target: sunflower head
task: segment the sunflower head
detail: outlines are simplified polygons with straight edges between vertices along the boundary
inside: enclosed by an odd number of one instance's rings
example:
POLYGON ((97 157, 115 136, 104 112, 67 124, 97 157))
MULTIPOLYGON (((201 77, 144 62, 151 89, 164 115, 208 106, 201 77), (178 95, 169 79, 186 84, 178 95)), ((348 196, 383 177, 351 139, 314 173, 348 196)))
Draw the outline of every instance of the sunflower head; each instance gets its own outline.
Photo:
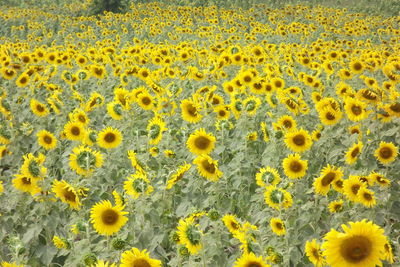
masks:
POLYGON ((110 201, 106 200, 108 201, 103 201, 96 204, 92 207, 91 212, 91 221, 95 229, 99 234, 104 235, 111 235, 117 232, 121 229, 123 225, 125 225, 128 220, 124 215, 128 214, 128 212, 124 212, 122 206, 112 206, 110 201))

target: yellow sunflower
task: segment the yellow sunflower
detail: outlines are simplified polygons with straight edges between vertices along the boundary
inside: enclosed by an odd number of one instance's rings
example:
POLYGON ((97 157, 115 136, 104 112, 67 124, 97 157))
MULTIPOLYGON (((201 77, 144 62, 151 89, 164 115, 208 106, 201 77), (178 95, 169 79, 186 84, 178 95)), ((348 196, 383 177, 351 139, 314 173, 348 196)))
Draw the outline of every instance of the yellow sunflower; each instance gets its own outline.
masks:
POLYGON ((302 129, 298 130, 294 130, 290 131, 285 134, 285 138, 284 140, 289 149, 290 149, 295 152, 303 152, 307 150, 311 147, 312 143, 312 141, 311 137, 308 132, 302 129))
POLYGON ((104 129, 98 134, 97 141, 98 145, 103 148, 110 149, 112 149, 118 147, 121 143, 123 138, 121 132, 117 129, 115 129, 111 127, 108 127, 104 129))
POLYGON ((183 99, 180 106, 181 108, 182 114, 182 118, 186 121, 190 123, 195 123, 199 122, 202 118, 203 117, 200 113, 201 109, 201 106, 197 103, 189 99, 183 99))
POLYGON ((52 188, 52 190, 55 194, 61 201, 70 205, 70 207, 76 210, 79 210, 81 205, 79 198, 79 196, 75 189, 65 181, 64 180, 58 181, 59 180, 54 180, 52 188))
POLYGON ((331 183, 337 179, 341 179, 343 176, 343 171, 339 168, 332 166, 328 164, 321 172, 320 176, 314 180, 313 186, 316 193, 322 195, 326 195, 328 192, 330 188, 331 183))
POLYGON ((36 116, 43 117, 47 116, 49 113, 49 111, 45 104, 43 104, 35 99, 33 97, 30 102, 30 107, 32 111, 36 116))
POLYGON ((145 249, 141 251, 140 250, 136 248, 132 248, 131 250, 125 251, 122 253, 121 258, 121 263, 120 267, 161 267, 162 265, 161 261, 154 259, 152 259, 149 255, 149 254, 145 249))
POLYGON ((343 200, 336 200, 338 201, 333 201, 329 203, 328 208, 330 212, 331 213, 335 213, 339 212, 343 210, 343 200))
POLYGON ((267 186, 264 195, 266 204, 273 208, 277 210, 284 208, 286 209, 292 206, 293 202, 293 200, 291 194, 285 190, 274 186, 267 186))
POLYGON ((389 186, 391 182, 390 181, 389 179, 388 179, 383 175, 379 173, 373 172, 371 172, 369 176, 371 181, 375 181, 377 183, 381 186, 389 186))
POLYGON ((221 219, 226 227, 227 227, 230 233, 235 236, 237 233, 242 231, 242 226, 241 224, 234 215, 229 214, 225 214, 227 215, 224 215, 222 219, 221 219))
POLYGON ((175 184, 183 178, 185 173, 191 168, 191 164, 185 164, 181 166, 178 169, 171 177, 167 182, 167 184, 166 189, 168 190, 172 188, 175 184))
POLYGON ((37 180, 29 178, 23 174, 16 174, 15 177, 12 181, 13 186, 18 190, 22 192, 26 192, 32 194, 30 195, 34 195, 40 192, 42 190, 41 189, 37 184, 37 180))
POLYGON ((117 101, 114 101, 107 104, 107 111, 110 116, 115 120, 120 120, 122 119, 123 109, 122 105, 117 101))
POLYGON ((322 124, 327 125, 334 125, 338 123, 341 119, 343 115, 343 114, 340 110, 338 111, 328 108, 324 108, 323 110, 319 112, 319 117, 322 124))
POLYGON ((321 267, 326 265, 325 260, 322 254, 321 245, 318 243, 317 243, 316 239, 314 239, 310 242, 311 241, 306 241, 305 248, 305 252, 307 256, 311 263, 313 263, 315 267, 321 267))
POLYGON ((223 174, 218 168, 218 162, 217 160, 213 160, 210 156, 204 154, 199 156, 192 163, 196 164, 200 175, 205 178, 211 181, 215 182, 219 180, 223 174))
POLYGON ((203 247, 201 240, 202 233, 195 224, 193 218, 188 218, 184 219, 180 219, 178 227, 177 227, 179 239, 181 244, 185 245, 185 246, 189 251, 190 253, 194 255, 199 253, 199 252, 203 247))
POLYGON ((357 202, 359 201, 358 194, 359 190, 366 187, 366 184, 359 179, 359 176, 350 175, 348 179, 344 180, 343 185, 343 192, 345 195, 350 201, 357 202))
POLYGON ((263 258, 262 256, 257 257, 253 252, 249 252, 251 253, 244 253, 241 257, 236 260, 233 267, 269 267, 269 266, 263 258))
POLYGON ((361 187, 358 192, 357 195, 358 199, 359 200, 357 201, 365 206, 370 208, 376 205, 376 200, 374 194, 374 192, 369 189, 368 189, 365 187, 361 187))
POLYGON ((93 206, 91 210, 91 215, 90 215, 93 226, 97 232, 101 235, 105 235, 109 236, 117 232, 125 225, 128 220, 129 219, 123 215, 129 214, 123 210, 124 206, 112 206, 110 201, 106 200, 98 203, 93 206))
POLYGON ((398 148, 392 143, 391 142, 389 143, 381 141, 379 146, 375 151, 374 155, 378 160, 381 163, 386 165, 389 164, 394 161, 397 156, 398 152, 398 148))
POLYGON ((276 185, 280 183, 281 179, 281 178, 277 170, 269 166, 262 168, 259 171, 256 175, 256 181, 257 185, 261 187, 265 187, 271 185, 275 186, 276 185))
POLYGON ((87 114, 83 110, 79 109, 75 109, 74 111, 69 114, 70 121, 74 122, 75 121, 80 122, 82 125, 87 126, 89 124, 90 120, 87 114))
POLYGON ((155 102, 153 96, 146 92, 142 92, 144 93, 139 94, 136 101, 140 107, 144 109, 145 110, 152 110, 155 106, 155 102))
POLYGON ((148 135, 150 139, 149 143, 153 145, 156 145, 161 141, 163 132, 167 130, 169 130, 164 126, 166 125, 165 123, 160 117, 156 116, 150 120, 149 121, 146 129, 148 133, 148 135))
POLYGON ((384 246, 383 259, 390 263, 391 264, 392 264, 397 260, 394 257, 393 248, 393 244, 388 238, 384 246))
POLYGON ((356 122, 367 118, 369 114, 370 113, 366 111, 367 104, 359 100, 349 97, 347 97, 344 102, 344 108, 349 119, 356 122))
POLYGON ((22 88, 23 87, 24 87, 29 84, 30 80, 30 76, 26 73, 22 73, 16 80, 15 82, 17 86, 22 88))
POLYGON ((23 156, 24 161, 21 167, 21 173, 27 177, 29 178, 38 180, 39 179, 43 179, 47 171, 47 170, 43 165, 44 162, 46 157, 42 154, 40 153, 37 158, 31 153, 28 154, 23 156))
POLYGON ((94 151, 88 147, 82 146, 78 146, 80 147, 75 147, 70 155, 69 162, 71 169, 75 170, 77 174, 85 176, 89 176, 96 168, 100 168, 103 163, 103 158, 102 154, 97 151, 94 151))
POLYGON ((214 135, 206 132, 203 128, 197 130, 189 136, 189 137, 186 144, 190 152, 196 155, 207 154, 208 154, 214 149, 215 145, 216 139, 214 135))
POLYGON ((55 148, 57 144, 57 140, 53 134, 52 133, 45 130, 40 130, 37 135, 39 144, 41 146, 47 150, 49 150, 55 148))
POLYGON ((6 146, 2 145, 0 145, 0 159, 4 158, 7 154, 11 154, 12 152, 9 151, 6 146))
POLYGON ((279 218, 271 218, 270 223, 270 227, 271 225, 272 230, 275 234, 279 236, 284 235, 285 235, 286 231, 285 225, 283 221, 279 218))
POLYGON ((344 266, 353 267, 373 267, 382 265, 381 261, 382 255, 386 241, 386 237, 384 235, 384 230, 371 222, 367 222, 366 219, 358 222, 349 222, 349 226, 343 224, 342 227, 345 233, 340 233, 333 229, 324 236, 325 241, 321 247, 324 249, 323 254, 326 258, 326 263, 333 267, 340 267, 344 266))
POLYGON ((130 176, 126 178, 128 179, 124 182, 124 188, 125 192, 133 198, 136 199, 142 194, 144 194, 149 195, 154 189, 150 184, 150 182, 146 176, 146 175, 140 172, 135 173, 130 176))
POLYGON ((360 141, 352 146, 346 153, 346 163, 350 165, 356 162, 358 158, 359 155, 361 154, 363 146, 363 143, 360 141))
POLYGON ((275 131, 276 130, 283 130, 290 131, 295 130, 297 126, 297 122, 296 121, 292 116, 288 115, 284 115, 279 118, 276 124, 274 124, 275 131))
POLYGON ((76 122, 69 121, 64 127, 64 132, 67 139, 76 141, 80 141, 84 139, 86 135, 86 131, 83 124, 79 122, 75 121, 76 122))
POLYGON ((308 161, 306 160, 301 160, 301 158, 299 154, 291 154, 286 158, 284 159, 282 163, 284 170, 285 175, 290 178, 293 179, 305 177, 308 166, 308 161))

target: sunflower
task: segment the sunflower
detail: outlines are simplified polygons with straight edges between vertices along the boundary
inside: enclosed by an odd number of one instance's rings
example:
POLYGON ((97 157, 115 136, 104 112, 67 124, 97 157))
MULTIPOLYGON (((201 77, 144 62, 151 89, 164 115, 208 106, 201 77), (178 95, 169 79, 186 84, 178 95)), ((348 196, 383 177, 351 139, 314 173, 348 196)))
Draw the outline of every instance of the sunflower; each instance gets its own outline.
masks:
POLYGON ((337 179, 341 179, 343 175, 343 171, 339 168, 332 166, 328 164, 321 172, 319 177, 315 179, 313 184, 315 192, 318 194, 322 195, 326 195, 328 192, 330 188, 331 183, 337 179))
POLYGON ((366 184, 359 179, 359 176, 350 175, 348 179, 343 181, 343 191, 346 197, 350 200, 354 202, 358 202, 359 199, 358 194, 359 190, 366 187, 366 184))
POLYGON ((295 130, 297 126, 297 122, 296 121, 292 116, 288 115, 284 115, 279 118, 277 122, 276 127, 273 127, 277 130, 283 130, 290 131, 295 130))
POLYGON ((198 252, 202 249, 203 245, 202 246, 201 239, 202 233, 195 224, 193 218, 188 218, 186 219, 180 219, 178 227, 177 227, 179 239, 181 244, 185 245, 185 246, 189 251, 192 254, 198 254, 198 252))
POLYGON ((31 153, 28 154, 23 156, 24 161, 21 167, 21 173, 27 177, 33 179, 37 179, 35 180, 42 179, 45 175, 47 171, 47 170, 43 165, 44 162, 46 157, 42 154, 40 153, 37 158, 31 153))
POLYGON ((243 101, 243 110, 250 116, 255 116, 260 105, 261 105, 261 101, 258 97, 252 96, 250 96, 243 101))
POLYGON ((359 100, 349 97, 347 97, 344 102, 344 108, 348 117, 351 121, 356 121, 356 122, 367 118, 369 114, 370 113, 366 111, 367 104, 359 100))
POLYGON ((225 120, 229 119, 230 115, 230 106, 226 105, 222 105, 214 108, 214 112, 215 112, 217 116, 217 120, 225 120))
POLYGON ((235 263, 233 267, 269 267, 269 266, 263 258, 262 256, 257 257, 253 252, 249 252, 251 253, 245 253, 239 258, 235 261, 235 263))
POLYGON ((154 189, 150 184, 150 182, 146 176, 146 175, 140 172, 137 172, 137 173, 130 175, 124 183, 124 188, 125 192, 133 198, 136 199, 142 194, 146 194, 149 195, 154 189))
POLYGON ((378 160, 381 163, 387 165, 394 161, 397 156, 398 152, 398 149, 392 142, 388 143, 381 141, 379 146, 375 151, 374 155, 378 160))
POLYGON ((353 60, 349 63, 349 68, 351 73, 354 74, 359 74, 363 72, 365 68, 364 63, 359 60, 355 60, 357 59, 353 60))
POLYGON ((162 265, 161 261, 154 259, 150 258, 149 254, 145 249, 141 251, 140 250, 136 248, 132 248, 131 250, 125 251, 122 253, 121 258, 121 263, 120 267, 161 267, 162 265))
POLYGON ((274 186, 267 186, 264 195, 266 204, 273 208, 277 210, 281 210, 279 209, 284 208, 286 209, 289 208, 292 204, 293 202, 291 194, 285 190, 274 186))
POLYGON ((0 145, 0 159, 1 159, 7 155, 7 154, 11 154, 12 152, 9 151, 6 146, 2 145, 0 145))
POLYGON ((37 184, 37 180, 29 178, 23 174, 16 174, 15 177, 12 181, 13 186, 18 190, 22 192, 26 192, 32 194, 30 195, 34 195, 40 192, 42 190, 41 189, 37 184))
POLYGON ((83 110, 79 109, 75 109, 74 111, 69 114, 70 121, 75 122, 79 122, 83 125, 86 126, 89 124, 90 120, 87 114, 83 110))
POLYGON ((94 151, 88 147, 82 146, 78 146, 80 147, 75 147, 70 155, 69 162, 71 169, 75 170, 77 174, 85 176, 89 176, 96 168, 100 168, 103 163, 103 156, 98 151, 94 151))
POLYGON ((100 94, 97 92, 92 92, 90 97, 86 104, 85 105, 85 111, 91 111, 96 108, 101 106, 104 104, 105 100, 104 96, 100 94))
POLYGON ((389 186, 390 184, 390 180, 388 179, 383 175, 379 173, 373 172, 372 171, 369 175, 371 181, 375 181, 377 183, 381 186, 389 186))
POLYGON ((55 194, 61 201, 70 205, 70 207, 76 210, 79 210, 81 205, 79 198, 79 196, 75 189, 65 181, 64 180, 58 181, 59 180, 54 180, 52 188, 52 190, 55 194))
POLYGON ((199 122, 202 118, 203 117, 200 113, 201 109, 201 106, 197 103, 192 100, 188 99, 183 99, 180 106, 182 111, 182 118, 186 121, 190 123, 195 123, 199 122))
POLYGON ((155 106, 155 102, 153 96, 151 95, 147 92, 142 92, 144 93, 139 94, 136 101, 141 108, 145 110, 152 110, 155 106))
POLYGON ((36 116, 43 117, 47 116, 49 114, 49 110, 48 109, 45 105, 33 98, 30 101, 30 107, 32 111, 36 116))
POLYGON ((343 114, 340 110, 338 111, 328 108, 326 108, 319 112, 319 117, 322 124, 327 125, 334 125, 338 123, 341 119, 343 115, 343 114))
POLYGON ((131 99, 132 99, 130 95, 131 94, 128 90, 119 87, 114 90, 114 101, 120 103, 125 110, 129 110, 130 109, 131 99))
POLYGON ((183 178, 185 173, 191 168, 191 164, 183 164, 185 165, 181 165, 178 169, 171 177, 167 182, 166 190, 167 188, 167 190, 172 188, 175 184, 183 178))
POLYGON ((325 260, 322 254, 321 245, 318 243, 317 243, 316 239, 314 239, 310 242, 311 241, 306 241, 305 248, 305 252, 307 256, 311 263, 313 263, 315 267, 321 267, 325 265, 325 260))
POLYGON ((118 147, 121 143, 123 138, 121 132, 117 129, 113 129, 112 127, 108 127, 104 129, 98 134, 97 141, 98 145, 103 148, 110 149, 118 147))
POLYGON ((118 102, 116 101, 114 101, 107 104, 107 111, 110 116, 115 120, 120 120, 122 119, 123 109, 122 105, 118 102))
POLYGON ((276 185, 280 183, 281 179, 281 178, 277 170, 268 166, 264 168, 261 168, 259 171, 256 175, 256 181, 257 185, 261 187, 265 187, 271 185, 275 186, 276 185))
POLYGON ((150 139, 149 143, 153 145, 156 145, 161 141, 163 132, 167 130, 169 130, 164 126, 166 125, 165 123, 160 117, 156 116, 150 120, 149 121, 146 129, 148 133, 148 136, 150 139))
POLYGON ((39 144, 41 146, 47 150, 49 150, 55 148, 57 144, 57 140, 53 134, 52 133, 45 130, 41 130, 37 135, 39 144))
POLYGON ((301 160, 300 155, 298 154, 290 154, 289 156, 284 159, 282 163, 284 170, 285 175, 292 179, 301 178, 306 175, 306 173, 308 166, 308 161, 306 160, 301 160))
POLYGON ((202 154, 195 159, 194 159, 193 163, 197 165, 198 170, 201 176, 211 181, 215 182, 219 180, 223 174, 218 168, 218 162, 217 160, 213 160, 210 156, 202 154))
POLYGON ((65 238, 60 238, 59 236, 55 235, 54 235, 52 240, 55 247, 59 249, 68 249, 69 245, 67 242, 68 241, 62 240, 65 238))
POLYGON ((292 151, 297 152, 303 152, 307 150, 311 147, 312 143, 312 141, 311 137, 308 132, 302 129, 298 130, 295 130, 288 132, 285 134, 285 138, 284 140, 286 144, 292 151))
POLYGON ((384 246, 383 257, 383 259, 392 264, 395 262, 393 251, 393 244, 388 238, 384 246))
POLYGON ((192 133, 188 139, 186 144, 191 153, 196 154, 194 155, 208 154, 214 149, 216 140, 215 136, 211 134, 206 132, 203 128, 201 128, 192 133))
POLYGON ((83 124, 79 122, 75 121, 76 122, 69 121, 64 127, 64 132, 65 134, 67 139, 77 141, 81 141, 85 138, 86 134, 86 131, 83 124))
POLYGON ((30 80, 30 76, 26 73, 22 73, 16 80, 15 82, 17 86, 22 88, 23 87, 24 87, 29 84, 30 80))
POLYGON ((330 202, 328 207, 330 212, 331 213, 335 213, 339 212, 343 210, 343 200, 336 200, 338 201, 334 201, 330 202))
POLYGON ((105 200, 94 205, 91 209, 91 213, 90 217, 94 228, 100 235, 105 235, 109 236, 117 232, 125 225, 128 220, 129 219, 123 215, 129 214, 123 210, 124 206, 112 206, 111 201, 105 200))
POLYGON ((337 178, 332 182, 331 183, 331 184, 334 190, 340 193, 343 193, 343 187, 344 179, 342 178, 337 178))
POLYGON ((234 215, 229 214, 225 214, 227 215, 224 215, 222 219, 221 219, 226 227, 227 227, 230 233, 235 236, 240 232, 242 231, 242 226, 241 224, 234 215))
POLYGON ((370 190, 365 187, 361 187, 358 192, 357 194, 358 198, 358 202, 359 202, 365 206, 370 208, 376 205, 376 200, 374 196, 374 192, 370 190))
POLYGON ((90 66, 90 71, 93 76, 99 79, 103 79, 106 75, 106 70, 104 66, 98 65, 94 65, 90 66))
POLYGON ((270 227, 271 225, 272 230, 275 234, 279 236, 284 235, 285 235, 286 231, 285 225, 283 221, 279 218, 271 218, 270 223, 270 227))
POLYGON ((386 238, 384 235, 384 230, 371 222, 367 222, 366 219, 358 222, 349 222, 350 226, 342 225, 344 233, 340 233, 333 229, 329 232, 328 232, 324 238, 326 240, 321 247, 324 249, 323 254, 326 258, 326 263, 333 267, 340 267, 344 266, 355 267, 375 267, 376 265, 381 266, 382 251, 384 251, 384 246, 386 242, 386 238))
POLYGON ((359 143, 353 144, 353 145, 346 153, 346 163, 350 165, 356 162, 358 158, 358 157, 361 153, 362 152, 363 144, 362 142, 357 142, 359 143))

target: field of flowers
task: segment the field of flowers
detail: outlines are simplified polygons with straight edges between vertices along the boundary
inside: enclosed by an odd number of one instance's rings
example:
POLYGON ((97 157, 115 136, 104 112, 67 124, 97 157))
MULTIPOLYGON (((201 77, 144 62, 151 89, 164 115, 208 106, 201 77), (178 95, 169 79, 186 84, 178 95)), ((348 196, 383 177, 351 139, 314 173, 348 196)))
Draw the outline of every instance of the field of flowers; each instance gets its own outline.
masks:
POLYGON ((264 4, 224 7, 220 5, 169 4, 158 2, 132 4, 127 13, 106 13, 95 16, 77 16, 90 8, 90 0, 46 7, 8 6, 0 11, 0 266, 47 266, 200 267, 211 266, 226 267, 307 266, 358 267, 399 266, 400 220, 400 27, 400 17, 358 13, 339 7, 296 5, 277 6, 264 4))

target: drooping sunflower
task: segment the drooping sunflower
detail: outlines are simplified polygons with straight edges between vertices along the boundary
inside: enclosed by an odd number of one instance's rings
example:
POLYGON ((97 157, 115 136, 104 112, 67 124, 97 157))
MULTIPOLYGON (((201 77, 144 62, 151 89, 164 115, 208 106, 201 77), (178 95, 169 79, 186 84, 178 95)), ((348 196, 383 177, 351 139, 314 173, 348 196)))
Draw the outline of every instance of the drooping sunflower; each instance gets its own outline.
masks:
POLYGON ((65 238, 60 238, 59 236, 55 235, 54 235, 52 240, 55 247, 57 247, 59 249, 66 249, 70 246, 69 245, 66 240, 63 239, 65 238))
POLYGON ((79 198, 79 195, 73 187, 65 181, 64 180, 58 181, 59 180, 54 180, 52 188, 52 192, 54 192, 56 196, 57 197, 63 202, 69 204, 70 207, 76 210, 79 210, 81 205, 82 205, 79 198))
POLYGON ((69 121, 64 127, 64 132, 67 139, 77 141, 81 141, 85 138, 86 134, 86 130, 83 124, 79 122, 75 121, 76 122, 69 121))
POLYGON ((270 223, 270 227, 271 225, 272 230, 275 234, 279 236, 284 235, 285 235, 286 231, 285 225, 283 221, 279 218, 271 218, 270 223))
POLYGON ((203 247, 201 240, 202 233, 195 224, 193 218, 188 218, 184 219, 180 219, 178 227, 177 227, 179 239, 181 244, 185 245, 185 246, 189 251, 190 253, 194 255, 199 253, 199 252, 203 247))
POLYGON ((215 182, 219 180, 223 174, 218 168, 218 162, 217 160, 213 160, 210 156, 202 154, 195 159, 194 159, 193 163, 196 164, 200 175, 205 178, 211 181, 215 182))
POLYGON ((239 258, 235 261, 235 263, 233 267, 269 267, 269 266, 263 258, 262 256, 257 257, 253 252, 249 252, 251 253, 245 253, 239 258))
POLYGON ((161 141, 163 132, 167 130, 169 130, 164 126, 166 125, 165 123, 160 117, 156 116, 150 120, 149 121, 146 129, 148 133, 148 137, 150 138, 149 143, 153 145, 156 145, 161 141))
POLYGON ((242 226, 241 224, 234 215, 229 214, 225 214, 227 215, 224 215, 222 219, 221 219, 226 227, 227 227, 230 233, 235 236, 236 235, 240 232, 242 231, 242 226))
POLYGON ((316 239, 314 239, 310 242, 311 241, 306 241, 305 248, 305 252, 307 256, 311 263, 313 263, 315 267, 321 267, 325 265, 325 260, 322 254, 321 245, 322 244, 317 243, 316 239))
POLYGON ((381 186, 389 186, 390 184, 390 180, 388 179, 383 175, 379 173, 372 171, 369 175, 371 181, 375 181, 377 183, 381 186))
POLYGON ((149 180, 146 176, 146 175, 140 172, 137 172, 137 173, 130 175, 124 183, 124 188, 125 192, 133 198, 136 199, 142 195, 143 194, 149 195, 154 189, 151 185, 149 180))
POLYGON ((161 261, 154 259, 151 258, 149 254, 145 249, 141 251, 134 247, 130 250, 122 252, 121 259, 121 263, 120 267, 161 267, 162 265, 161 261))
POLYGON ((191 164, 183 164, 185 165, 181 165, 178 169, 171 177, 167 182, 167 184, 166 189, 168 190, 172 188, 175 184, 183 178, 185 173, 191 168, 191 164))
POLYGON ((123 215, 129 214, 123 210, 124 206, 112 206, 111 202, 107 200, 95 204, 91 209, 91 222, 96 231, 101 235, 105 235, 109 236, 117 232, 125 225, 128 220, 129 219, 123 215))
POLYGON ((343 171, 339 168, 332 166, 328 164, 325 168, 321 170, 320 176, 314 180, 313 186, 316 193, 322 195, 326 195, 328 192, 330 188, 331 183, 337 179, 341 179, 343 176, 343 171))
POLYGON ((43 117, 47 116, 49 113, 49 111, 45 104, 42 103, 33 98, 30 101, 30 107, 32 111, 36 116, 43 117))
POLYGON ((396 146, 391 142, 388 143, 386 142, 381 141, 379 146, 375 151, 374 155, 378 160, 381 163, 386 165, 389 164, 394 161, 397 156, 398 152, 398 150, 396 146))
POLYGON ((256 181, 257 185, 261 187, 265 187, 271 185, 275 186, 276 185, 280 183, 281 179, 281 178, 277 170, 276 169, 269 166, 263 168, 262 167, 256 175, 256 181))
POLYGON ((31 153, 28 154, 23 156, 24 161, 21 167, 21 173, 27 177, 36 180, 43 179, 47 171, 47 170, 43 165, 44 162, 46 157, 42 154, 41 153, 36 157, 31 153))
POLYGON ((331 213, 335 213, 339 212, 343 210, 343 200, 336 200, 338 201, 334 201, 330 202, 328 207, 330 212, 331 213))
POLYGON ((391 264, 393 264, 395 261, 393 250, 393 243, 387 237, 387 240, 384 246, 383 257, 384 261, 385 260, 391 264))
POLYGON ((107 104, 107 113, 115 120, 120 120, 122 119, 123 109, 122 105, 117 101, 114 101, 107 104))
POLYGON ((358 194, 359 190, 366 187, 366 184, 359 179, 359 176, 350 175, 348 179, 344 180, 343 185, 343 192, 345 195, 350 201, 357 202, 359 201, 358 194))
POLYGON ((91 111, 98 107, 102 106, 104 104, 105 100, 104 96, 97 92, 92 92, 90 97, 86 104, 85 105, 85 111, 91 111))
POLYGON ((301 153, 307 150, 311 147, 312 143, 312 140, 310 134, 306 131, 302 129, 298 130, 296 130, 290 131, 285 134, 285 138, 284 140, 289 149, 293 150, 292 151, 301 153))
POLYGON ((216 139, 214 135, 210 133, 207 133, 204 128, 200 128, 190 135, 186 143, 188 148, 190 152, 196 155, 207 154, 208 154, 214 149, 215 145, 216 139))
POLYGON ((57 144, 57 140, 53 134, 52 133, 45 130, 40 130, 37 135, 39 144, 41 146, 47 150, 49 150, 55 148, 57 144))
POLYGON ((121 132, 117 129, 115 129, 111 127, 108 127, 104 129, 98 134, 97 141, 98 145, 103 148, 110 149, 112 149, 118 147, 121 143, 123 138, 121 132))
POLYGON ((361 101, 351 97, 347 97, 344 102, 345 103, 344 108, 349 119, 356 122, 367 118, 369 114, 370 113, 366 111, 367 104, 361 101))
POLYGON ((363 144, 360 140, 360 142, 353 144, 353 145, 346 153, 346 163, 350 165, 356 162, 358 158, 359 155, 361 154, 363 146, 363 144))
POLYGON ((96 168, 100 168, 103 163, 103 157, 101 153, 93 150, 88 147, 84 146, 78 146, 80 147, 75 147, 70 155, 69 162, 71 169, 75 170, 77 174, 85 176, 89 176, 96 168))
POLYGON ((382 255, 386 241, 386 237, 384 235, 384 230, 379 227, 379 226, 365 220, 357 222, 349 222, 349 226, 343 224, 342 227, 345 233, 341 233, 333 229, 324 236, 325 241, 321 247, 324 249, 323 254, 326 258, 326 263, 333 267, 340 267, 344 266, 355 267, 373 267, 382 265, 381 261, 382 255))
POLYGON ((267 186, 264 195, 266 204, 267 204, 272 208, 279 210, 283 208, 287 209, 288 208, 292 206, 293 200, 291 194, 287 191, 283 189, 275 187, 276 186, 267 186))
POLYGON ((308 166, 308 161, 306 160, 301 160, 301 158, 299 154, 290 154, 289 156, 284 159, 282 163, 284 170, 285 175, 292 179, 300 178, 305 177, 308 166))
POLYGON ((26 192, 32 194, 30 195, 34 195, 40 192, 42 190, 41 189, 37 184, 37 180, 29 178, 23 174, 16 174, 15 177, 12 181, 13 186, 18 190, 22 192, 26 192))

